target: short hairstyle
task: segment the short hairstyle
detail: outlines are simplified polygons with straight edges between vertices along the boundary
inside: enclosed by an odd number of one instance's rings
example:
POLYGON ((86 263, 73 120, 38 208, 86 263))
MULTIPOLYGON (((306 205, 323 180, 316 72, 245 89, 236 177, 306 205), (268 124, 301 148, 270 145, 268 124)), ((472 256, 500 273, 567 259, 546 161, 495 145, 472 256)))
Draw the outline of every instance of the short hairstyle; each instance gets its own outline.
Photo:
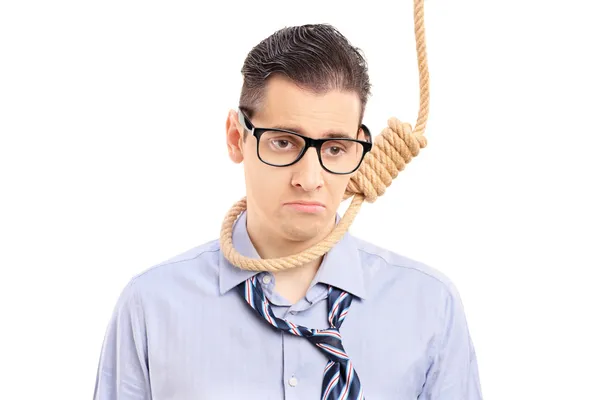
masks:
POLYGON ((268 78, 275 74, 282 74, 301 87, 319 94, 332 90, 352 91, 357 93, 361 102, 361 109, 359 120, 362 122, 366 105, 371 89, 368 73, 367 63, 360 49, 351 45, 347 38, 334 27, 329 24, 308 24, 282 28, 263 40, 250 51, 242 66, 243 83, 238 106, 250 117, 261 106, 268 78))

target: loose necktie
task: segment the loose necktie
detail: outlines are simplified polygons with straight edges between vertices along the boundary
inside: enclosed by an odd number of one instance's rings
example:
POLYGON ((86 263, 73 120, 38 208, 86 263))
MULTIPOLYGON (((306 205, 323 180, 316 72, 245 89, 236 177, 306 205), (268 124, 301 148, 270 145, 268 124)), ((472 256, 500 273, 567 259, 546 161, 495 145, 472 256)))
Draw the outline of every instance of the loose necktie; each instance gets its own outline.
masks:
POLYGON ((253 310, 271 325, 276 328, 297 336, 304 337, 322 351, 329 359, 325 367, 321 395, 321 400, 364 400, 363 390, 358 376, 349 357, 342 346, 342 339, 339 330, 347 314, 352 301, 352 295, 330 285, 328 291, 328 319, 330 327, 325 329, 310 329, 275 316, 265 295, 255 275, 238 286, 240 293, 253 310))

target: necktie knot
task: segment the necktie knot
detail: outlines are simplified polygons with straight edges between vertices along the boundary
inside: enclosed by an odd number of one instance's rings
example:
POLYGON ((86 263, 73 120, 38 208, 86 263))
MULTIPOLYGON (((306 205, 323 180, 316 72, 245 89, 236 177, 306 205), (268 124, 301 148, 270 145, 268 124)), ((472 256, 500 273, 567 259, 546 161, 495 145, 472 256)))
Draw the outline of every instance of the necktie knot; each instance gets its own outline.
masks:
POLYGON ((319 330, 313 330, 313 334, 307 337, 308 340, 318 348, 333 362, 346 363, 349 358, 342 344, 342 338, 338 328, 332 326, 331 328, 319 330))

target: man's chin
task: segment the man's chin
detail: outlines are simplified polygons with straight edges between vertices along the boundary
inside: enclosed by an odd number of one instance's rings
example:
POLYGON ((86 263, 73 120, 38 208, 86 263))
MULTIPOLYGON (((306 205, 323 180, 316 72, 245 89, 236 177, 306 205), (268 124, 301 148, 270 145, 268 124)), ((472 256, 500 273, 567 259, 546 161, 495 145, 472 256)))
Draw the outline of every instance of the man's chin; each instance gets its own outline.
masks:
POLYGON ((304 242, 309 241, 313 241, 317 238, 325 237, 329 233, 327 229, 330 229, 327 219, 324 215, 318 216, 312 215, 308 216, 296 215, 289 218, 283 223, 282 229, 286 236, 291 240, 304 242))

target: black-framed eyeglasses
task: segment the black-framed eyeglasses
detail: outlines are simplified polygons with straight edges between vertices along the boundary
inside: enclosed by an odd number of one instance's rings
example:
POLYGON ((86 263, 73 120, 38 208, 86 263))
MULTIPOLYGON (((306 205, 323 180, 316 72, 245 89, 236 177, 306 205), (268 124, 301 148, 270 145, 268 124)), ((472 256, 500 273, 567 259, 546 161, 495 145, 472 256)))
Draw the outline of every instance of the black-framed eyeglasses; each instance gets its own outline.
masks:
POLYGON ((368 140, 364 141, 347 137, 338 137, 314 139, 286 129, 255 127, 245 113, 240 109, 238 113, 239 123, 257 139, 257 156, 265 164, 277 167, 284 167, 292 165, 299 161, 312 146, 316 149, 321 166, 328 172, 341 175, 352 173, 358 169, 365 156, 372 149, 371 132, 363 123, 357 131, 362 131, 368 140))

